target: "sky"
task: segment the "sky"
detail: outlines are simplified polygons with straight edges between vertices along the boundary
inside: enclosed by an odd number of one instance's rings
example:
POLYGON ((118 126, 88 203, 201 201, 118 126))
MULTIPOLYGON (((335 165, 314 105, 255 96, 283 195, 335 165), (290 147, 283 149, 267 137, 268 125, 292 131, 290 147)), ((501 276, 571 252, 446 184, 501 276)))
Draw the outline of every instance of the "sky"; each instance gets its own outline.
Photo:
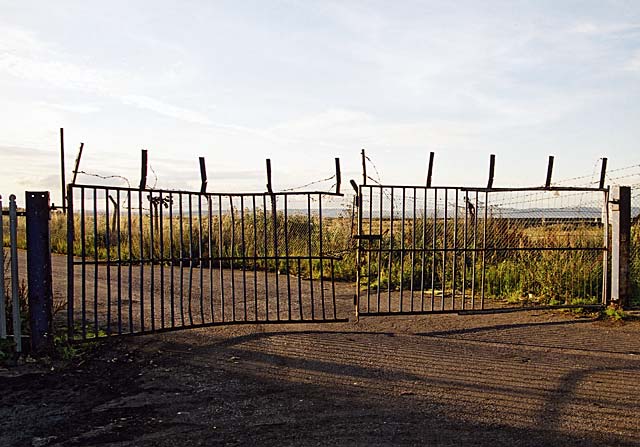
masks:
MULTIPOLYGON (((487 183, 489 155, 496 154, 495 186, 538 186, 545 182, 547 157, 555 155, 554 179, 596 175, 601 157, 608 157, 611 170, 640 163, 640 1, 311 1, 284 0, 260 1, 0 1, 0 194, 22 197, 25 190, 51 190, 53 202, 60 202, 59 127, 65 128, 66 169, 69 180, 80 141, 85 145, 80 169, 93 174, 123 176, 136 186, 140 179, 140 149, 149 149, 150 184, 166 188, 199 189, 198 156, 206 157, 210 191, 265 191, 265 158, 272 159, 274 190, 296 187, 334 174, 334 157, 341 157, 343 181, 360 178, 360 151, 363 147, 376 168, 368 173, 386 184, 424 184, 429 151, 435 152, 433 184, 456 186, 481 186, 487 183)), ((77 182, 95 184, 99 179, 81 174, 77 182)), ((127 184, 118 178, 109 180, 114 186, 127 184)), ((331 180, 316 187, 330 188, 331 180)))

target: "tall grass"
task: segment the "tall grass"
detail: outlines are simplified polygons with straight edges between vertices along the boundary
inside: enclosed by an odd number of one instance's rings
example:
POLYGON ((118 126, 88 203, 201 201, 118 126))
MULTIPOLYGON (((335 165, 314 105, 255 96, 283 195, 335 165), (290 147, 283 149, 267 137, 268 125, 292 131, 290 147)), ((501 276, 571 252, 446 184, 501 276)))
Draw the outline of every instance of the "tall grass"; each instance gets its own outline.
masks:
MULTIPOLYGON (((436 289, 444 292, 482 286, 482 251, 473 251, 474 247, 492 247, 484 253, 484 287, 489 296, 507 300, 534 299, 551 304, 567 302, 577 298, 594 301, 602 294, 602 252, 578 249, 602 247, 602 228, 582 222, 551 225, 515 219, 497 218, 479 219, 476 233, 460 224, 454 232, 454 220, 448 220, 445 239, 444 220, 422 216, 406 221, 403 235, 400 230, 400 219, 395 219, 392 239, 389 219, 383 220, 381 240, 362 242, 361 286, 396 290, 400 288, 436 289), (537 247, 562 247, 573 250, 530 250, 537 247), (445 247, 468 248, 442 254, 445 247)), ((138 263, 142 260, 187 265, 214 262, 216 266, 277 271, 309 276, 330 275, 329 260, 321 266, 319 260, 300 262, 259 258, 280 256, 305 257, 323 254, 341 257, 333 263, 334 279, 352 281, 356 278, 356 242, 352 237, 355 231, 349 213, 336 217, 323 217, 321 229, 319 216, 295 214, 285 215, 259 209, 255 213, 236 209, 221 216, 193 216, 193 220, 153 216, 121 213, 118 219, 102 214, 84 216, 84 235, 79 215, 74 216, 74 255, 94 259, 138 263)), ((640 224, 632 227, 630 271, 634 301, 640 304, 640 224)), ((67 216, 56 213, 51 218, 51 248, 54 253, 67 253, 67 216)), ((363 223, 363 234, 380 234, 380 220, 363 223)), ((24 219, 19 220, 19 247, 26 248, 24 219)), ((8 231, 4 231, 5 244, 8 244, 8 231)))
MULTIPOLYGON (((405 222, 404 229, 400 220, 394 222, 395 228, 392 235, 390 222, 384 222, 381 240, 366 243, 362 287, 377 289, 434 289, 445 294, 464 289, 480 290, 482 285, 489 296, 510 300, 531 299, 550 304, 569 303, 576 298, 595 302, 602 293, 602 250, 587 251, 581 249, 596 249, 603 246, 602 229, 586 223, 575 223, 551 225, 515 219, 495 219, 479 220, 477 226, 457 226, 453 219, 447 222, 446 238, 444 220, 422 217, 405 222)), ((380 221, 374 220, 365 226, 365 234, 380 232, 380 221)))

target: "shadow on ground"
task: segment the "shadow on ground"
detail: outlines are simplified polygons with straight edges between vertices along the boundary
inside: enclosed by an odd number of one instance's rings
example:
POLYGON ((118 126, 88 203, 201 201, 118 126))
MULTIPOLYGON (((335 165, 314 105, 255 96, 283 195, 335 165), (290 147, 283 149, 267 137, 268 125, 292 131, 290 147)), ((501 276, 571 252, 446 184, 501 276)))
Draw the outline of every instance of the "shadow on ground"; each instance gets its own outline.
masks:
POLYGON ((4 379, 0 416, 0 445, 31 445, 35 437, 46 445, 335 445, 552 446, 639 445, 640 397, 636 389, 640 378, 640 360, 630 352, 637 348, 638 328, 601 327, 598 322, 577 320, 553 321, 530 316, 530 320, 511 323, 506 319, 455 320, 458 327, 448 330, 430 319, 433 329, 414 334, 380 329, 385 323, 340 326, 331 331, 307 327, 261 332, 264 327, 251 327, 233 332, 227 329, 190 331, 126 339, 107 343, 89 362, 64 371, 4 379))

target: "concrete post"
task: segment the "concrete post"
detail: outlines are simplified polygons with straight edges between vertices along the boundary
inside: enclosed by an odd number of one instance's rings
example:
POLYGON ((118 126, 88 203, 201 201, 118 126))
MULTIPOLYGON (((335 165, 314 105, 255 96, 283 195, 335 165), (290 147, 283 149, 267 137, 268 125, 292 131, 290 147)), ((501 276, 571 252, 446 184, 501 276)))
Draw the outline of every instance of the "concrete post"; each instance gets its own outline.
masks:
POLYGON ((630 291, 630 239, 631 217, 631 191, 629 186, 612 186, 610 201, 612 236, 611 285, 611 303, 624 307, 629 305, 630 291))

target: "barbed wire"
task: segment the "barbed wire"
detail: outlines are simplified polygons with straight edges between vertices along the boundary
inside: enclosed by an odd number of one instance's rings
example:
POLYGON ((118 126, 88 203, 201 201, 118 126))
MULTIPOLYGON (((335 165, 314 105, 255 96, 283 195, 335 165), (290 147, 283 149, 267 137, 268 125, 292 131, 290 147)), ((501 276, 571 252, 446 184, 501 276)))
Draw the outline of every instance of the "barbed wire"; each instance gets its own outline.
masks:
MULTIPOLYGON (((333 179, 337 177, 336 176, 335 174, 331 176, 323 179, 313 181, 301 186, 293 187, 285 189, 282 189, 281 192, 285 192, 296 191, 313 185, 328 181, 333 179)), ((334 183, 330 189, 336 186, 334 183)))
MULTIPOLYGON (((512 198, 505 197, 502 201, 495 202, 488 205, 491 209, 498 209, 502 207, 515 206, 519 208, 526 207, 526 205, 537 204, 539 208, 557 207, 557 201, 564 202, 559 208, 580 208, 587 207, 591 208, 601 205, 601 201, 594 198, 584 203, 588 196, 595 193, 589 191, 567 192, 553 192, 550 196, 549 191, 540 190, 519 194, 512 192, 512 198), (542 204, 548 202, 547 206, 542 204)), ((388 205, 398 209, 402 200, 416 202, 425 198, 421 195, 397 195, 392 198, 390 189, 381 184, 381 175, 370 156, 365 155, 365 160, 373 169, 377 178, 367 175, 366 178, 381 188, 379 193, 394 203, 388 205)), ((623 172, 640 168, 640 163, 609 170, 606 174, 606 179, 610 182, 617 184, 620 180, 640 177, 640 172, 623 172), (623 175, 613 175, 615 173, 625 173, 623 175)), ((595 162, 591 175, 578 176, 553 182, 552 185, 559 185, 578 180, 587 180, 586 185, 597 184, 596 176, 599 159, 595 162)), ((314 185, 329 181, 336 178, 336 174, 301 185, 284 189, 280 192, 299 191, 314 185)), ((78 174, 104 179, 119 179, 123 181, 131 188, 130 182, 126 177, 118 175, 104 175, 78 170, 78 174)), ((441 209, 445 207, 452 209, 456 206, 451 199, 444 204, 444 198, 440 197, 434 203, 430 202, 434 209, 441 209)), ((158 176, 154 169, 150 166, 151 171, 154 177, 154 182, 150 189, 155 189, 158 182, 158 176)), ((311 202, 316 203, 321 199, 315 195, 310 196, 311 202)), ((481 208, 485 206, 484 201, 479 200, 477 205, 481 208)), ((356 196, 350 192, 343 195, 349 198, 356 196)), ((457 209, 465 209, 465 204, 458 204, 457 209)), ((640 193, 636 193, 631 196, 634 200, 639 197, 640 193)), ((640 183, 633 183, 632 188, 640 187, 640 183)), ((336 185, 335 181, 328 189, 333 190, 336 185)), ((125 197, 123 204, 127 210, 125 197)), ((131 209, 141 209, 134 205, 131 209)), ((373 194, 368 200, 374 200, 373 194)), ((348 205, 344 207, 348 213, 348 205)), ((328 190, 327 195, 333 194, 328 190)), ((325 195, 320 191, 318 195, 325 195)), ((510 192, 501 192, 508 195, 510 192)))
POLYGON ((154 176, 154 183, 151 189, 155 189, 157 185, 158 179, 158 177, 155 171, 152 166, 153 165, 149 165, 149 169, 150 169, 154 176))
POLYGON ((94 173, 90 173, 85 171, 77 171, 77 174, 82 174, 88 176, 95 177, 103 179, 110 179, 115 178, 124 180, 127 184, 128 188, 131 188, 131 185, 129 181, 126 177, 118 175, 108 175, 106 176, 94 173))
MULTIPOLYGON (((378 179, 377 183, 380 184, 382 180, 381 181, 381 177, 374 162, 372 161, 370 157, 365 154, 365 159, 370 163, 374 170, 378 179)), ((370 179, 374 181, 377 181, 372 178, 368 176, 366 176, 370 179)))

